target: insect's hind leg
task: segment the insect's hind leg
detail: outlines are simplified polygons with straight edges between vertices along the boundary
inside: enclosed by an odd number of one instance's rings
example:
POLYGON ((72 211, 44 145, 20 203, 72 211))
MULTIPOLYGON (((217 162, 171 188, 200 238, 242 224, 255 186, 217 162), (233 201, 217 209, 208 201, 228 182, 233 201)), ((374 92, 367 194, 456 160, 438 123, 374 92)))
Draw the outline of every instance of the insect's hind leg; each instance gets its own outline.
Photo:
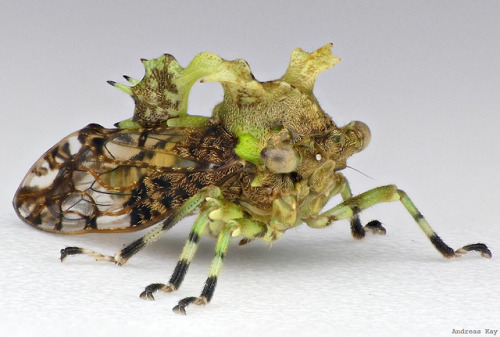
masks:
MULTIPOLYGON (((359 240, 364 238, 366 231, 368 231, 374 234, 385 235, 387 230, 383 227, 381 222, 377 220, 373 220, 368 223, 363 227, 358 214, 362 211, 356 207, 352 209, 353 213, 350 219, 350 223, 351 233, 354 238, 359 240)), ((341 196, 344 201, 351 199, 353 197, 348 180, 344 176, 339 174, 342 180, 341 187, 341 196)), ((331 192, 336 193, 336 190, 331 192)))
POLYGON ((154 300, 153 293, 157 291, 172 292, 179 288, 183 280, 193 258, 197 250, 200 238, 205 228, 209 221, 209 214, 211 210, 208 209, 201 212, 195 221, 189 235, 173 273, 168 283, 169 284, 158 283, 154 283, 146 287, 140 296, 143 299, 154 300))
POLYGON ((85 248, 75 247, 67 247, 61 250, 61 261, 65 260, 67 256, 81 254, 89 256, 96 259, 97 261, 112 262, 121 265, 125 264, 128 260, 147 244, 154 241, 160 237, 163 233, 171 228, 183 218, 193 211, 208 197, 216 198, 221 196, 222 194, 219 188, 214 186, 209 188, 203 189, 190 198, 177 210, 160 225, 157 226, 140 238, 128 245, 113 256, 102 254, 85 248))
POLYGON ((100 262, 111 262, 116 264, 121 265, 125 264, 128 260, 131 257, 146 245, 150 241, 156 237, 164 231, 162 225, 156 227, 151 231, 144 236, 134 241, 118 252, 114 256, 101 254, 101 253, 85 248, 75 247, 68 247, 61 249, 60 254, 60 259, 62 263, 68 256, 73 255, 86 255, 100 262))
POLYGON ((349 219, 356 213, 377 204, 384 202, 400 201, 435 247, 442 255, 448 258, 457 257, 469 251, 479 251, 483 257, 491 258, 491 252, 485 244, 479 243, 467 245, 457 250, 454 250, 443 242, 416 207, 404 191, 398 189, 392 184, 387 186, 383 186, 370 190, 359 195, 346 200, 340 204, 310 220, 306 221, 309 226, 315 228, 323 228, 329 225, 336 220, 349 219))

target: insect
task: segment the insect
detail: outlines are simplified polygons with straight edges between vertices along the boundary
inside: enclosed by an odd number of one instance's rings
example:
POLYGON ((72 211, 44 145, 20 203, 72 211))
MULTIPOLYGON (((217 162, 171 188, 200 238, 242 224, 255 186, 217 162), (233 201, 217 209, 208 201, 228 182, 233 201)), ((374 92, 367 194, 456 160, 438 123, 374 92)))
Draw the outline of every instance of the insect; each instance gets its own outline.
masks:
POLYGON ((374 205, 385 202, 400 201, 437 250, 446 258, 457 257, 469 251, 476 251, 489 258, 492 254, 485 244, 474 243, 455 250, 446 245, 434 231, 404 191, 393 185, 384 186, 353 196, 348 181, 342 173, 348 158, 366 148, 370 141, 370 130, 363 122, 355 121, 340 127, 322 110, 312 92, 316 78, 320 73, 338 63, 339 59, 331 54, 331 43, 311 53, 296 48, 292 53, 288 69, 279 80, 259 83, 253 76, 247 63, 242 60, 227 61, 211 53, 201 53, 185 68, 181 68, 173 56, 166 54, 154 60, 143 60, 146 76, 140 81, 124 76, 133 86, 108 82, 132 97, 135 103, 134 117, 116 124, 117 128, 108 129, 94 123, 69 135, 45 153, 32 167, 20 185, 13 202, 17 214, 27 223, 38 229, 62 234, 105 233, 135 231, 155 225, 149 232, 112 256, 77 247, 61 249, 61 261, 71 255, 84 254, 101 261, 107 261, 122 265, 148 243, 152 242, 183 218, 195 211, 199 212, 168 284, 155 283, 146 287, 140 298, 152 300, 156 291, 173 292, 179 288, 204 234, 217 238, 215 253, 206 282, 200 295, 181 299, 173 310, 184 315, 189 304, 205 305, 211 301, 230 239, 240 236, 240 246, 255 240, 270 242, 280 239, 287 230, 305 223, 312 228, 324 228, 339 220, 349 220, 353 238, 362 239, 367 231, 385 235, 385 229, 377 219, 362 227, 358 213, 374 205), (220 82, 224 90, 224 100, 214 108, 211 117, 187 115, 187 101, 192 84, 200 80, 220 82), (338 205, 323 211, 325 204, 337 194, 344 200, 338 205))

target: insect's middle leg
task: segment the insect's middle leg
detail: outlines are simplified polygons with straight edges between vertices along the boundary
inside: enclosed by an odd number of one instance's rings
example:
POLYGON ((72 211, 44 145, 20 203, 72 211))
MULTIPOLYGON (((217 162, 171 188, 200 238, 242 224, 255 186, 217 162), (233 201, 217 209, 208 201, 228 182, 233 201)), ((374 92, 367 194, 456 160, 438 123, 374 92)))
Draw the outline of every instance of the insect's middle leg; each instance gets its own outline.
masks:
POLYGON ((351 219, 355 213, 363 210, 380 203, 385 202, 400 201, 435 247, 442 255, 448 258, 459 256, 469 251, 479 251, 483 257, 491 257, 491 253, 487 246, 481 243, 467 245, 457 250, 454 250, 443 242, 416 207, 404 191, 398 189, 393 185, 389 185, 376 188, 346 200, 340 204, 312 219, 305 221, 309 226, 315 228, 323 228, 329 225, 336 220, 351 219))
POLYGON ((178 302, 178 305, 173 308, 173 311, 180 314, 186 314, 186 307, 192 303, 199 305, 205 305, 209 303, 214 293, 218 278, 222 270, 224 257, 227 251, 229 242, 233 232, 238 228, 238 224, 236 221, 230 220, 223 228, 218 237, 215 254, 211 264, 209 275, 206 281, 200 296, 196 297, 188 297, 183 299, 178 302))
POLYGON ((209 214, 211 210, 206 209, 201 212, 195 221, 178 261, 173 273, 168 283, 169 284, 158 283, 154 283, 146 287, 140 296, 143 299, 154 300, 153 293, 157 291, 172 292, 178 289, 182 282, 199 245, 199 241, 209 221, 209 214))

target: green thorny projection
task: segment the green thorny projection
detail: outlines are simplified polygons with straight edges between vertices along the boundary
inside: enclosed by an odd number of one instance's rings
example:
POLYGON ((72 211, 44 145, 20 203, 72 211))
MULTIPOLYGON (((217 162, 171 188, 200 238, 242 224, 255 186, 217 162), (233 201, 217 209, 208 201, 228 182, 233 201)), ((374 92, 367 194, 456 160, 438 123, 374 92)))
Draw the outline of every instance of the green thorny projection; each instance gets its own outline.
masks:
POLYGON ((154 60, 142 60, 145 67, 145 76, 140 82, 127 77, 132 87, 119 84, 115 82, 109 83, 131 96, 136 104, 133 118, 118 123, 119 128, 126 129, 155 126, 165 123, 169 126, 200 126, 208 119, 202 116, 192 116, 187 114, 187 106, 190 89, 196 81, 221 83, 224 90, 224 100, 214 108, 212 119, 221 124, 240 140, 235 151, 241 158, 257 164, 262 164, 261 152, 272 135, 277 138, 276 134, 290 142, 297 142, 307 136, 324 134, 336 126, 330 117, 322 110, 312 92, 317 76, 322 72, 338 63, 340 59, 331 53, 332 44, 328 44, 312 53, 297 49, 292 52, 288 69, 282 77, 274 81, 262 82, 255 79, 247 62, 241 59, 227 61, 214 54, 206 52, 198 54, 186 68, 182 68, 172 55, 166 54, 154 60))

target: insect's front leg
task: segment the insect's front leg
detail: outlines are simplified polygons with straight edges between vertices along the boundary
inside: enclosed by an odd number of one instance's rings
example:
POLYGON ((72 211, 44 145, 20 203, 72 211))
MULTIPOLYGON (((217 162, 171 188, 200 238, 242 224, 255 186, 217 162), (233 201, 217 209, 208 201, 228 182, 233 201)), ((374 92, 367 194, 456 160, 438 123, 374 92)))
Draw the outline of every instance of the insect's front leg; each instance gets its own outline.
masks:
POLYGON ((491 258, 491 252, 485 244, 479 243, 467 245, 457 250, 454 250, 443 242, 429 224, 404 191, 400 190, 394 185, 383 186, 373 189, 351 198, 315 217, 306 221, 309 226, 315 228, 323 228, 328 226, 337 220, 350 219, 357 213, 374 205, 385 202, 400 201, 435 247, 442 255, 448 258, 457 257, 469 251, 479 251, 483 257, 491 258))
MULTIPOLYGON (((380 221, 376 220, 371 221, 363 227, 360 220, 359 215, 361 210, 358 208, 353 208, 353 214, 350 220, 350 224, 351 232, 352 236, 356 239, 363 239, 367 230, 375 234, 386 235, 386 229, 382 225, 380 221)), ((341 184, 339 185, 341 189, 340 193, 344 201, 351 199, 353 197, 348 180, 344 176, 339 174, 342 180, 341 184)))

